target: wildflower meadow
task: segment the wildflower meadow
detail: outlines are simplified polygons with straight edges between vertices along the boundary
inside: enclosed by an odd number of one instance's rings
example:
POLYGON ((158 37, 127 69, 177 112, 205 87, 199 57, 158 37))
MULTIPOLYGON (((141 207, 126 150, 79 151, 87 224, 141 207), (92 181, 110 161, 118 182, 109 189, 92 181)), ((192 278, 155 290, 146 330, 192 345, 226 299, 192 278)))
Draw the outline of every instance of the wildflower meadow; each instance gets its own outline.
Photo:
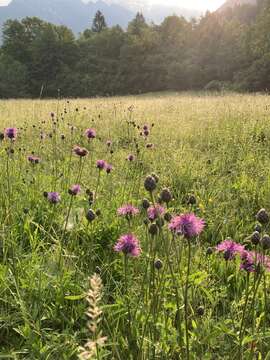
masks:
POLYGON ((0 100, 0 359, 29 360, 103 359, 114 360, 235 360, 270 359, 270 121, 269 95, 182 93, 93 99, 23 100, 0 100))

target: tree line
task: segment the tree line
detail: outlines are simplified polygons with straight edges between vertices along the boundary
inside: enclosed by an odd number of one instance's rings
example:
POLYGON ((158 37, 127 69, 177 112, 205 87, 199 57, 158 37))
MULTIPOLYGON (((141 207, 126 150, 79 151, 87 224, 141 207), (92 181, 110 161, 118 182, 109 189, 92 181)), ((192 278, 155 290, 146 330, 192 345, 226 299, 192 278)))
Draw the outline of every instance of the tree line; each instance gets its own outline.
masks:
POLYGON ((3 27, 3 41, 0 50, 0 97, 55 97, 60 91, 63 96, 82 97, 133 94, 155 91, 201 89, 215 90, 230 89, 242 91, 268 91, 270 78, 270 0, 258 0, 258 6, 243 5, 221 12, 207 13, 199 19, 187 20, 183 17, 169 16, 159 25, 147 23, 143 15, 139 12, 124 31, 119 25, 109 28, 101 12, 97 12, 92 25, 76 38, 69 28, 52 24, 35 17, 28 17, 21 20, 8 20, 3 27))

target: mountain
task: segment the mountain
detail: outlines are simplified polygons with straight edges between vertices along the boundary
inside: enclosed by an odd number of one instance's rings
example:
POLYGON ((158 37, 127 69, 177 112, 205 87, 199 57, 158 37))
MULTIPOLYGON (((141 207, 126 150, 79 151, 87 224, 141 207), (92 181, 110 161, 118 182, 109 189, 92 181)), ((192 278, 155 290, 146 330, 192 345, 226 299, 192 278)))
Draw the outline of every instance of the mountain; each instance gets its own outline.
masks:
POLYGON ((257 3, 257 0, 228 0, 216 11, 221 12, 230 8, 233 8, 237 6, 246 5, 254 5, 254 7, 257 3))
POLYGON ((35 16, 51 23, 65 25, 71 28, 76 34, 90 27, 93 18, 97 10, 101 10, 104 15, 109 26, 117 24, 126 27, 129 21, 134 17, 134 13, 130 10, 119 5, 115 4, 110 5, 100 0, 96 2, 85 3, 80 0, 13 0, 9 5, 0 7, 0 26, 8 19, 21 19, 27 16, 35 16))
POLYGON ((128 23, 134 18, 137 11, 142 11, 148 21, 153 21, 159 24, 166 16, 174 14, 181 15, 188 17, 199 16, 201 12, 163 5, 148 6, 146 0, 100 0, 88 2, 84 0, 12 0, 7 6, 0 6, 0 28, 7 19, 21 19, 27 16, 35 16, 52 23, 67 26, 73 30, 77 34, 90 27, 95 13, 99 10, 104 14, 107 24, 110 26, 118 24, 126 29, 128 23))

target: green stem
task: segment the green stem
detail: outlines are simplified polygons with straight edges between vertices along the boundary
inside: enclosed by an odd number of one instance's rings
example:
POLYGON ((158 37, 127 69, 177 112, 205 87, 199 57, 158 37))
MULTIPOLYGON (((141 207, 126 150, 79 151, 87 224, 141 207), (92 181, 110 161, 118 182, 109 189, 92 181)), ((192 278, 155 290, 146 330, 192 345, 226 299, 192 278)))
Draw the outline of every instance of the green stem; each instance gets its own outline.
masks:
POLYGON ((238 351, 239 355, 239 359, 242 359, 242 345, 244 329, 244 325, 246 313, 248 301, 249 295, 249 281, 250 275, 248 272, 247 277, 246 284, 245 301, 242 317, 241 321, 239 337, 239 349, 238 351))
POLYGON ((191 254, 191 244, 189 240, 188 241, 188 261, 186 278, 185 291, 184 297, 185 317, 185 327, 186 347, 186 359, 189 360, 190 358, 189 340, 188 321, 188 297, 189 277, 190 272, 191 254))

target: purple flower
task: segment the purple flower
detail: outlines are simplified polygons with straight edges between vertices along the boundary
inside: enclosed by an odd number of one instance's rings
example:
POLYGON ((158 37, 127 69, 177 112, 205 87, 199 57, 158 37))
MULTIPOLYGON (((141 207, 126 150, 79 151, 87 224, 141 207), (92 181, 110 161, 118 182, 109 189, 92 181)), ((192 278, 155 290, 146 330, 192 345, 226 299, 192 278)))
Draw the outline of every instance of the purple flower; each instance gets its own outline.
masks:
POLYGON ((27 156, 29 157, 27 158, 29 162, 33 164, 37 164, 40 163, 40 158, 36 156, 30 155, 31 156, 27 156))
POLYGON ((149 207, 147 210, 147 212, 148 218, 152 221, 153 221, 164 214, 165 212, 165 210, 161 205, 157 204, 157 205, 149 207))
POLYGON ((190 214, 183 214, 179 216, 175 216, 171 221, 169 225, 169 229, 174 233, 177 235, 181 235, 188 239, 190 239, 199 235, 202 231, 205 225, 204 220, 201 219, 197 217, 192 213, 188 213, 190 214))
POLYGON ((139 209, 129 204, 123 206, 119 208, 118 207, 117 213, 119 216, 123 216, 130 217, 137 215, 139 213, 139 209))
POLYGON ((74 184, 76 185, 72 185, 69 190, 69 192, 68 190, 69 194, 74 196, 78 195, 81 191, 81 186, 78 184, 74 184))
POLYGON ((103 170, 105 169, 107 164, 105 160, 97 160, 96 165, 99 170, 103 170))
POLYGON ((88 139, 92 139, 96 138, 96 130, 92 128, 90 128, 85 131, 85 135, 86 135, 88 139))
POLYGON ((88 150, 79 146, 75 146, 73 149, 73 151, 76 155, 80 157, 84 157, 88 154, 88 150))
POLYGON ((110 164, 106 164, 106 170, 107 174, 111 173, 112 169, 113 171, 113 166, 110 164))
POLYGON ((223 252, 227 260, 231 260, 235 258, 236 255, 238 255, 242 256, 245 251, 245 247, 244 246, 233 241, 229 239, 228 239, 226 240, 225 240, 216 247, 216 250, 219 252, 223 252))
POLYGON ((240 269, 244 270, 248 272, 255 272, 257 264, 263 267, 269 272, 270 270, 270 257, 259 253, 255 253, 254 251, 250 251, 244 250, 241 255, 241 262, 240 269))
POLYGON ((48 192, 47 194, 47 198, 50 203, 55 204, 59 203, 61 199, 60 194, 57 192, 48 192))
POLYGON ((114 247, 114 251, 118 252, 122 252, 126 255, 132 256, 133 257, 137 257, 141 254, 141 250, 140 246, 139 241, 133 234, 127 234, 122 236, 121 236, 114 247))
POLYGON ((148 130, 148 125, 144 125, 143 128, 144 131, 148 130))
POLYGON ((241 255, 241 260, 240 269, 243 270, 244 270, 250 273, 251 272, 255 272, 255 265, 253 257, 250 252, 246 251, 243 251, 241 255))
POLYGON ((6 128, 5 131, 5 136, 10 139, 13 140, 15 140, 17 136, 18 131, 17 128, 6 128))

